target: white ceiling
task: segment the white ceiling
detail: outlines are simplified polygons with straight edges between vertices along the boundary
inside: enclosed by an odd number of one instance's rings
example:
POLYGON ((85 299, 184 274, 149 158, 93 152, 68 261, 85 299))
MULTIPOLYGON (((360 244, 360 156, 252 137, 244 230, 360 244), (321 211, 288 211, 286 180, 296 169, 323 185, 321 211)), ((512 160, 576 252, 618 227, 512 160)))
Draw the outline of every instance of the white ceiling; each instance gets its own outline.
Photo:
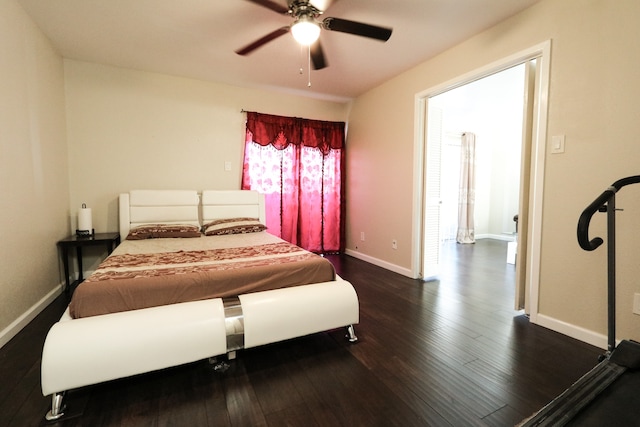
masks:
MULTIPOLYGON (((291 24, 291 18, 244 0, 17 0, 65 58, 73 59, 247 87, 274 89, 320 98, 343 101, 356 97, 369 89, 530 6, 539 0, 336 0, 325 12, 324 17, 330 16, 393 28, 393 34, 387 43, 352 35, 322 30, 321 40, 328 64, 328 68, 310 72, 311 87, 308 87, 307 54, 287 34, 258 49, 248 56, 236 55, 236 50, 280 27, 291 24)), ((272 0, 285 6, 287 0, 272 0)))

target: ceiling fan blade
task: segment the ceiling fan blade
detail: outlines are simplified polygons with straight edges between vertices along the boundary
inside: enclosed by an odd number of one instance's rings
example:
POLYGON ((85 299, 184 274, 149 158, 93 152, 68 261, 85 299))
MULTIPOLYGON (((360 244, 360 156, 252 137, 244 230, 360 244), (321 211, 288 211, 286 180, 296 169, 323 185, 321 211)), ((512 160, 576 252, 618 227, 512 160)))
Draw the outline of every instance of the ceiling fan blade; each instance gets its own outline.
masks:
POLYGON ((290 31, 290 27, 286 26, 278 29, 270 33, 248 45, 236 51, 237 54, 242 55, 246 55, 257 49, 267 43, 283 35, 288 33, 290 31))
POLYGON ((313 66, 314 70, 319 70, 324 68, 328 66, 321 44, 318 39, 315 43, 310 46, 310 53, 313 66))
POLYGON ((267 8, 278 13, 280 13, 284 14, 288 13, 288 7, 283 6, 280 4, 274 1, 270 0, 247 0, 249 1, 260 6, 267 8))
POLYGON ((392 29, 348 20, 337 18, 329 17, 322 20, 322 27, 328 30, 352 34, 375 39, 383 41, 387 41, 390 37, 392 33, 392 29))

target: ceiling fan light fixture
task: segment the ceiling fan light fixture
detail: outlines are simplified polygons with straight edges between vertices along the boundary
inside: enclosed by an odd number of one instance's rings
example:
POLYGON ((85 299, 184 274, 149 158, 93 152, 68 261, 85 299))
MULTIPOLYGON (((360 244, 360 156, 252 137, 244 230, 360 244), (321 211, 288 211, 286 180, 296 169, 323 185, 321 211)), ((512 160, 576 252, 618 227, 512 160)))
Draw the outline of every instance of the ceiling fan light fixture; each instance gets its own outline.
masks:
POLYGON ((302 45, 308 46, 314 43, 319 37, 321 29, 317 22, 311 17, 307 15, 302 15, 291 27, 291 31, 295 40, 302 45))

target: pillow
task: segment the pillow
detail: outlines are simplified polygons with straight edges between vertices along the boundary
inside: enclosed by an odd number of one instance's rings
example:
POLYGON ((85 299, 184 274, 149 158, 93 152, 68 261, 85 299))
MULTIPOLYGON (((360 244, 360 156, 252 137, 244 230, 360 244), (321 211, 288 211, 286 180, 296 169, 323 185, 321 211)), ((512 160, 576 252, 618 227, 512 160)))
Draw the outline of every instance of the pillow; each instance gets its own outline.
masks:
POLYGON ((257 218, 229 218, 225 219, 215 220, 203 225, 203 233, 208 236, 216 235, 241 234, 259 232, 267 229, 267 227, 259 222, 257 218))
POLYGON ((135 227, 131 230, 126 240, 139 240, 155 238, 187 238, 200 237, 201 233, 198 226, 186 224, 149 224, 135 227))

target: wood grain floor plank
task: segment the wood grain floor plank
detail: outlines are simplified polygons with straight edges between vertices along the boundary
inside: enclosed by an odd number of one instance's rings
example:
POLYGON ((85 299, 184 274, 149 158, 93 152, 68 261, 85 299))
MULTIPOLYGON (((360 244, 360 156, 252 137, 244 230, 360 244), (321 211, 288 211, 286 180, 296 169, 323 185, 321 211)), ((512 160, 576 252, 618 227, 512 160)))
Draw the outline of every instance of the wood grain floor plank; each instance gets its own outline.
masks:
POLYGON ((224 377, 224 392, 230 421, 232 426, 268 426, 267 422, 252 385, 251 379, 247 374, 244 363, 235 363, 235 370, 231 376, 228 371, 224 377))
MULTIPOLYGON (((601 350, 530 323, 524 314, 513 310, 513 266, 506 264, 506 242, 480 240, 474 245, 447 245, 440 279, 427 282, 411 279, 348 256, 328 256, 339 274, 354 285, 360 301, 360 324, 355 327, 360 342, 352 346, 344 338, 344 328, 239 352, 226 372, 217 372, 205 361, 71 391, 66 395, 67 417, 53 425, 65 426, 273 426, 512 426, 541 407, 593 366, 601 350)), ((60 297, 0 351, 0 420, 7 425, 44 425, 43 417, 51 402, 41 395, 39 387, 39 359, 46 332, 66 308, 66 301, 60 297)))

